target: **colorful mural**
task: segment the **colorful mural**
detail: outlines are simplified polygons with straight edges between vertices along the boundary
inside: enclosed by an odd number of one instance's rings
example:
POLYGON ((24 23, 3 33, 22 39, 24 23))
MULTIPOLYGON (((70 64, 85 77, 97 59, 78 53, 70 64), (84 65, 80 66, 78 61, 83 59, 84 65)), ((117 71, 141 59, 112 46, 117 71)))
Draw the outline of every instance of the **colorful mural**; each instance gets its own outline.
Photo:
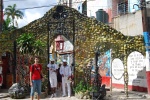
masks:
POLYGON ((107 51, 103 54, 103 55, 98 57, 98 61, 99 71, 98 71, 101 76, 110 76, 110 56, 111 58, 110 54, 110 50, 109 50, 107 51))

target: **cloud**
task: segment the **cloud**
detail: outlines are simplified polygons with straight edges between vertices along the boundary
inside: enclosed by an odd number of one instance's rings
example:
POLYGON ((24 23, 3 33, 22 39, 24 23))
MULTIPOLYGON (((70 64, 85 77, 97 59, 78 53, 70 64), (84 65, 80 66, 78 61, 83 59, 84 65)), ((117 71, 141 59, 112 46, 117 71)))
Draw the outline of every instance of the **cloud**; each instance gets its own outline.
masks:
POLYGON ((21 10, 24 14, 24 15, 23 19, 17 19, 17 20, 19 27, 22 27, 39 18, 40 18, 55 5, 57 5, 57 1, 55 0, 17 0, 15 1, 16 0, 12 1, 6 2, 4 0, 4 9, 7 8, 8 4, 9 5, 13 6, 11 5, 15 4, 17 5, 17 9, 21 10), (42 6, 50 6, 48 7, 41 7, 42 6), (33 8, 35 7, 40 7, 42 8, 33 8), (25 9, 23 8, 27 8, 27 9, 25 9), (28 9, 28 8, 32 8, 30 9, 28 9))
POLYGON ((19 19, 17 20, 19 27, 24 27, 22 26, 26 25, 31 22, 37 19, 42 17, 44 15, 42 13, 36 12, 31 12, 27 10, 27 11, 24 12, 24 15, 23 19, 19 19))

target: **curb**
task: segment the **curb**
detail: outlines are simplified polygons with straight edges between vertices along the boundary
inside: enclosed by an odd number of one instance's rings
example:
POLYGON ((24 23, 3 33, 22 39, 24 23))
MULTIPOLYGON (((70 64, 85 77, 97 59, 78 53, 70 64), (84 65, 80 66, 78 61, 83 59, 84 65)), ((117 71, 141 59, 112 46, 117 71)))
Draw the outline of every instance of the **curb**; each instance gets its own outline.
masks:
POLYGON ((0 99, 3 98, 5 98, 10 97, 8 93, 7 95, 5 94, 0 94, 0 99))

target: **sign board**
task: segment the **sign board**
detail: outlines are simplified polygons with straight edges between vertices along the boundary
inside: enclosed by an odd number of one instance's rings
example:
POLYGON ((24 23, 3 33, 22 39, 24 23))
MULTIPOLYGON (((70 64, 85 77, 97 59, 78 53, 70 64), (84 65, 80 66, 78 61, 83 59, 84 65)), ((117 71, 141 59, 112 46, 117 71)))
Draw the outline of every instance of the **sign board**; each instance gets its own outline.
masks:
POLYGON ((113 83, 124 84, 124 75, 123 77, 124 72, 124 68, 123 63, 120 59, 116 58, 112 61, 112 77, 113 81, 112 79, 113 83))
POLYGON ((128 57, 127 62, 128 69, 129 81, 129 85, 139 86, 143 87, 147 87, 146 80, 146 67, 145 60, 144 56, 140 53, 136 51, 132 52, 128 57))

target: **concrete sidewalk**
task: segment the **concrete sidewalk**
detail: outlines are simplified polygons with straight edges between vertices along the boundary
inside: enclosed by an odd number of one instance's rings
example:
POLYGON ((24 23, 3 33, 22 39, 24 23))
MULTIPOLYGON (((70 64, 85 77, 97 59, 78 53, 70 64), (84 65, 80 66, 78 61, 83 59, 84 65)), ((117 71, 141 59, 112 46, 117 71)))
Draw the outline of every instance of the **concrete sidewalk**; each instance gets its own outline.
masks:
POLYGON ((0 100, 3 98, 5 98, 9 97, 8 90, 9 89, 0 89, 0 100))
POLYGON ((107 93, 106 100, 150 100, 150 95, 146 94, 148 93, 133 91, 128 91, 128 97, 126 97, 126 94, 123 89, 115 89, 115 87, 112 91, 111 93, 111 91, 107 91, 107 93))
MULTIPOLYGON (((125 92, 124 94, 124 90, 120 89, 113 89, 111 93, 111 91, 107 91, 107 95, 104 100, 150 100, 150 95, 149 95, 146 93, 134 91, 128 91, 128 97, 127 99, 125 92)), ((57 92, 57 97, 51 98, 51 96, 49 95, 45 98, 40 100, 81 100, 79 99, 78 99, 74 96, 69 97, 71 98, 67 97, 62 97, 61 94, 62 96, 62 92, 58 91, 57 92)), ((4 91, 0 91, 0 100, 28 100, 31 98, 28 96, 24 99, 12 99, 10 98, 8 93, 7 90, 2 90, 4 91)))

